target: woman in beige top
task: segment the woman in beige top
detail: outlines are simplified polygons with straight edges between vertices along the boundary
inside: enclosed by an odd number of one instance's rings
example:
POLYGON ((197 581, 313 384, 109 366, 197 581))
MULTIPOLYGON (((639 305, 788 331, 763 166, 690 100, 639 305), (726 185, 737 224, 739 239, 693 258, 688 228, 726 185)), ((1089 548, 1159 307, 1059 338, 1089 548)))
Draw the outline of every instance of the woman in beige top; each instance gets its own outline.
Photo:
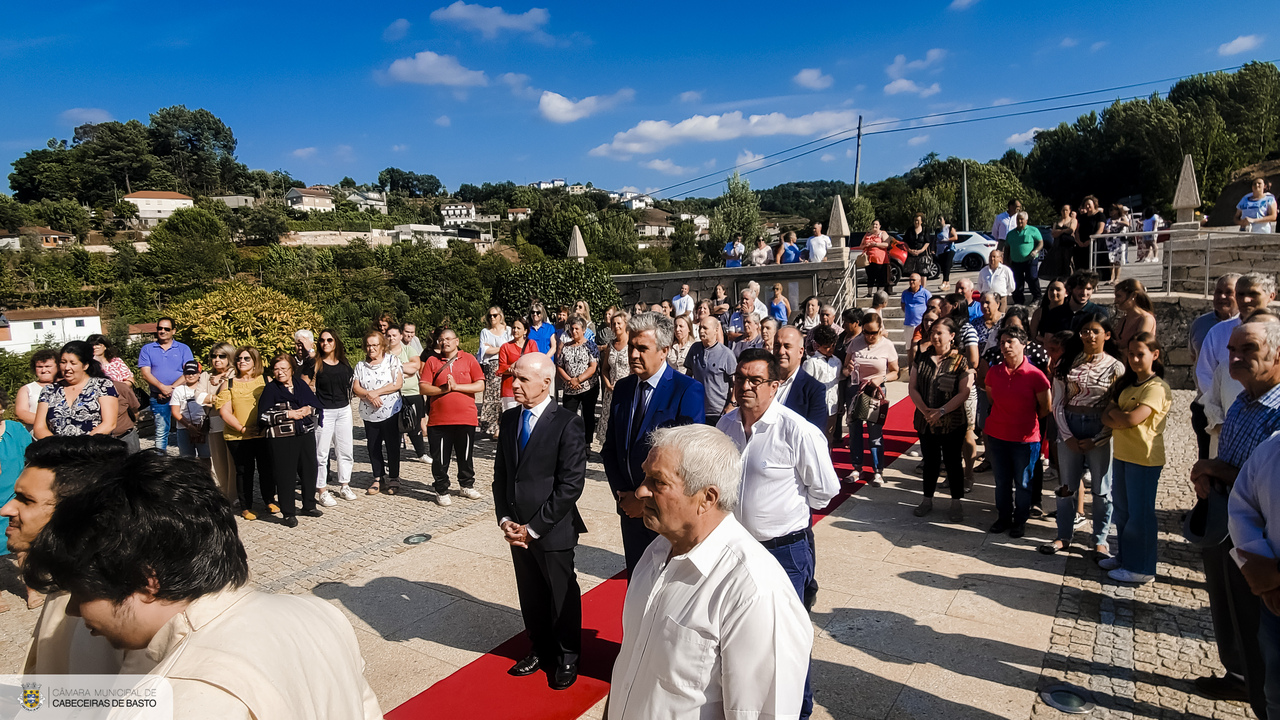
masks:
MULTIPOLYGON (((878 396, 886 383, 897 380, 899 374, 898 353, 892 341, 886 337, 881 318, 878 314, 868 313, 863 318, 862 333, 850 341, 842 373, 849 378, 850 392, 878 396)), ((882 484, 882 472, 883 425, 873 421, 865 421, 855 417, 852 410, 856 405, 856 395, 850 402, 849 429, 849 448, 855 471, 850 477, 853 482, 859 480, 865 465, 862 458, 865 446, 869 445, 870 463, 872 475, 870 483, 877 486, 882 484), (864 424, 867 443, 864 444, 864 424)))

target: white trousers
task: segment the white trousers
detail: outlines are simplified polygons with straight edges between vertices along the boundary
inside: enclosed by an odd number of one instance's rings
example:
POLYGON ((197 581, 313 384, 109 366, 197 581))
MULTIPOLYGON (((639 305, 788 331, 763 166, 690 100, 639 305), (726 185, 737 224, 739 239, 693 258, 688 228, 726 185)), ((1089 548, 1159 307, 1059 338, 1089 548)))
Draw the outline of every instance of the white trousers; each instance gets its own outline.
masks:
POLYGON ((323 409, 323 422, 317 433, 317 458, 318 472, 316 482, 317 489, 323 489, 327 486, 330 446, 334 447, 337 458, 339 483, 345 485, 350 483, 353 466, 353 421, 351 408, 349 406, 336 409, 323 409))

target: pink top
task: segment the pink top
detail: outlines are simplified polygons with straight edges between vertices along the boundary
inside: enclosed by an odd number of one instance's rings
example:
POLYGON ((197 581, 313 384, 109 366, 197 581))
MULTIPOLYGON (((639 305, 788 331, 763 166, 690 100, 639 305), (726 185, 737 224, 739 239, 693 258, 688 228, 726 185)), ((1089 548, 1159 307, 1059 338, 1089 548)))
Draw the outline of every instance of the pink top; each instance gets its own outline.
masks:
POLYGON ((128 384, 132 384, 134 379, 134 375, 127 365, 121 358, 117 357, 106 363, 100 363, 104 372, 111 380, 128 384))
MULTIPOLYGON (((881 248, 869 247, 869 243, 878 243, 882 241, 878 233, 867 233, 864 237, 861 247, 862 251, 867 257, 868 263, 881 264, 886 262, 888 250, 881 248)), ((883 242, 889 242, 888 240, 883 242)))
POLYGON ((864 337, 860 335, 851 340, 848 347, 847 360, 851 367, 850 380, 851 385, 860 388, 871 380, 882 381, 888 372, 887 368, 890 362, 897 362, 899 358, 898 352, 893 342, 882 336, 875 345, 868 345, 864 337))

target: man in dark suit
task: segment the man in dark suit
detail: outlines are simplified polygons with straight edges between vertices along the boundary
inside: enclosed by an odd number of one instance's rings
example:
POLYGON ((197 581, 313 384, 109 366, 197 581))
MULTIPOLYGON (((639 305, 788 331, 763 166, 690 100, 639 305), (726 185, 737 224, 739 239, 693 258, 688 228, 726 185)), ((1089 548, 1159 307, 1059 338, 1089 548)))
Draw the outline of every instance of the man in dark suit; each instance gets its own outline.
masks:
POLYGON ((587 531, 575 504, 584 490, 587 453, 582 417, 561 408, 551 395, 554 366, 546 355, 531 352, 513 364, 513 394, 519 406, 506 411, 500 419, 500 438, 495 459, 493 489, 497 518, 511 549, 523 619, 532 642, 532 652, 509 670, 510 675, 526 676, 545 666, 552 689, 563 690, 575 683, 581 644, 581 596, 574 569, 574 553, 580 533, 587 531))
POLYGON ((633 570, 656 533, 645 527, 643 520, 643 502, 635 497, 635 490, 646 479, 641 466, 650 451, 649 433, 656 428, 705 422, 704 387, 695 380, 672 369, 665 360, 674 337, 673 320, 657 313, 639 313, 628 322, 630 375, 617 382, 611 399, 608 429, 601 452, 607 478, 618 502, 627 571, 633 570))
POLYGON ((795 326, 786 326, 779 329, 776 335, 774 353, 778 359, 784 375, 775 398, 782 400, 783 405, 799 414, 826 434, 828 423, 828 411, 825 386, 801 369, 804 359, 805 338, 795 326))

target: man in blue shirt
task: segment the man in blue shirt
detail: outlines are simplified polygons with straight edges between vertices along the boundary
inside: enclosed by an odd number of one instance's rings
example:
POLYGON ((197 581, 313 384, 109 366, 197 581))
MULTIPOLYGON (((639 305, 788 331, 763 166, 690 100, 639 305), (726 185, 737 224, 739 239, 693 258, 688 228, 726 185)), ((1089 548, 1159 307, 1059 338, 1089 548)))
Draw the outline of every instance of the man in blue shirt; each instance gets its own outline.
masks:
POLYGON ((903 323, 904 329, 902 337, 908 342, 908 359, 913 356, 914 343, 911 342, 916 328, 921 324, 923 315, 927 311, 928 303, 932 296, 931 292, 925 287, 921 275, 913 272, 909 277, 909 287, 901 294, 901 305, 904 315, 903 323))
POLYGON ((187 384, 183 371, 184 364, 195 359, 188 346, 174 339, 175 321, 168 316, 158 319, 156 332, 157 340, 144 346, 140 352, 138 364, 142 376, 151 387, 150 402, 155 424, 155 449, 162 453, 167 453, 172 422, 169 403, 174 387, 187 384))
POLYGON ((554 356, 557 347, 556 336, 556 330, 553 324, 548 321, 544 306, 538 302, 531 304, 530 315, 530 325, 528 329, 528 337, 536 342, 540 352, 549 356, 554 356))

